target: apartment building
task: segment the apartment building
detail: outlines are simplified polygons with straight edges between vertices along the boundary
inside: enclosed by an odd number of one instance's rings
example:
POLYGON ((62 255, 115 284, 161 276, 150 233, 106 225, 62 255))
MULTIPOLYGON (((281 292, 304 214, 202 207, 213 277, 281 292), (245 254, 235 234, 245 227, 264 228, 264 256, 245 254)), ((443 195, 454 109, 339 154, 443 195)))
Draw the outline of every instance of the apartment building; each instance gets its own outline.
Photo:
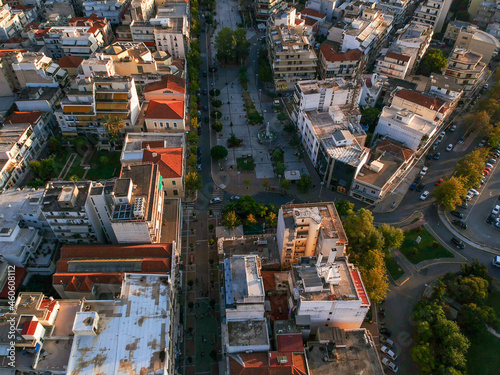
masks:
POLYGON ((42 211, 45 218, 51 229, 59 241, 66 244, 77 243, 85 244, 100 243, 105 243, 105 237, 101 234, 99 222, 94 221, 89 214, 90 207, 87 202, 87 198, 91 187, 91 182, 87 181, 72 182, 68 181, 54 181, 48 183, 42 200, 42 211))
POLYGON ((181 133, 127 133, 121 155, 120 160, 123 166, 139 163, 151 163, 158 164, 160 173, 162 178, 164 193, 166 198, 178 198, 184 196, 184 175, 185 171, 184 160, 184 152, 185 148, 184 135, 181 133))
POLYGON ((448 43, 455 43, 458 37, 458 35, 463 28, 466 29, 470 26, 472 26, 472 24, 467 22, 456 20, 455 20, 448 23, 445 33, 442 40, 448 43))
POLYGON ((100 30, 94 27, 87 27, 56 26, 51 28, 42 36, 49 56, 55 59, 59 59, 64 56, 79 56, 87 58, 99 49, 98 48, 104 45, 104 37, 100 30))
POLYGON ((382 51, 381 55, 376 62, 375 72, 398 79, 403 79, 408 75, 412 73, 424 55, 428 48, 432 39, 433 31, 431 27, 413 22, 410 22, 401 33, 395 42, 394 41, 386 52, 382 51))
POLYGON ((10 6, 7 4, 0 8, 0 41, 5 41, 16 35, 21 32, 22 28, 21 21, 18 14, 12 12, 10 6))
POLYGON ((119 179, 115 181, 113 192, 113 207, 111 217, 111 225, 119 244, 134 244, 159 243, 162 223, 164 194, 162 178, 159 169, 159 165, 150 163, 141 163, 122 167, 119 179))
POLYGON ((19 111, 27 112, 38 111, 54 113, 56 107, 61 99, 62 99, 63 93, 62 89, 58 87, 27 87, 26 89, 22 89, 17 95, 15 103, 19 111))
POLYGON ((482 55, 481 61, 486 64, 489 64, 492 59, 497 56, 500 49, 500 41, 493 35, 478 29, 474 26, 469 26, 469 27, 461 29, 457 37, 454 48, 462 48, 482 55))
POLYGON ((119 295, 126 272, 140 274, 146 272, 150 274, 174 275, 176 266, 175 253, 175 243, 163 243, 161 244, 133 245, 126 246, 122 245, 66 245, 61 248, 61 257, 57 263, 57 268, 52 278, 52 284, 54 288, 61 297, 67 299, 81 299, 94 300, 107 299, 111 296, 119 295))
POLYGON ((257 22, 267 22, 270 17, 274 14, 287 7, 287 3, 280 0, 259 0, 255 2, 255 14, 257 22))
POLYGON ((429 25, 434 29, 434 33, 440 33, 446 20, 452 1, 453 0, 425 0, 425 2, 421 3, 415 11, 413 15, 413 21, 424 24, 429 25))
POLYGON ((68 19, 75 17, 75 11, 73 6, 71 2, 67 2, 62 0, 47 0, 44 5, 44 13, 46 18, 53 14, 57 14, 61 16, 68 19))
POLYGON ((302 257, 315 257, 321 255, 325 259, 332 263, 335 259, 344 257, 348 240, 343 228, 341 221, 333 202, 322 203, 292 204, 281 206, 278 215, 278 221, 276 238, 282 267, 288 268, 295 264, 300 263, 302 257))
POLYGON ((174 59, 184 59, 186 54, 185 49, 185 44, 184 39, 189 37, 189 32, 187 15, 188 11, 186 1, 181 1, 170 0, 163 3, 163 7, 159 7, 155 18, 151 18, 149 21, 154 27, 154 37, 157 51, 167 51, 174 59))
MULTIPOLYGON (((108 137, 103 125, 107 117, 120 118, 125 124, 125 130, 132 129, 139 116, 140 108, 134 77, 121 77, 117 76, 105 77, 95 76, 80 81, 77 89, 67 90, 65 98, 60 102, 61 109, 56 112, 56 118, 63 134, 67 135, 84 134, 93 134, 103 139, 108 137)), ((105 60, 101 63, 108 63, 112 64, 112 60, 105 60)))
POLYGON ((367 292, 364 286, 359 270, 344 257, 333 260, 324 258, 320 253, 317 257, 304 258, 297 264, 293 265, 290 274, 289 287, 297 326, 301 326, 306 335, 317 334, 319 327, 337 327, 343 329, 359 329, 369 309, 370 303, 367 292))
POLYGON ((42 240, 40 229, 43 225, 44 220, 41 216, 40 203, 44 190, 20 189, 11 188, 4 191, 0 196, 0 208, 2 215, 0 218, 0 261, 20 267, 26 267, 28 263, 35 260, 35 255, 39 247, 42 240))
POLYGON ((0 96, 13 96, 13 91, 20 88, 16 75, 12 69, 13 59, 20 53, 28 52, 28 49, 0 49, 0 96))
POLYGON ((345 52, 337 52, 335 48, 328 44, 322 44, 320 47, 320 52, 318 66, 319 75, 321 79, 335 78, 337 77, 350 78, 355 77, 362 60, 363 54, 359 49, 349 50, 345 52))
POLYGON ((35 111, 33 112, 13 112, 10 116, 6 118, 3 125, 0 129, 0 191, 9 187, 14 187, 24 183, 23 179, 27 174, 29 170, 28 163, 33 160, 37 160, 52 134, 52 123, 50 113, 35 111))
POLYGON ((155 31, 155 27, 148 21, 133 21, 130 25, 130 31, 132 38, 132 42, 143 42, 148 48, 156 50, 155 31))
MULTIPOLYGON (((295 83, 301 80, 308 80, 316 78, 317 57, 310 43, 307 31, 303 26, 295 26, 295 18, 296 20, 295 8, 285 13, 287 24, 281 24, 277 21, 273 24, 271 21, 268 26, 267 39, 269 57, 273 70, 274 84, 276 91, 285 91, 294 89, 295 83)), ((281 20, 280 15, 277 15, 277 20, 281 20)))
POLYGON ((383 200, 396 186, 399 180, 412 165, 414 158, 414 151, 409 149, 394 141, 388 139, 384 139, 373 147, 370 159, 363 167, 354 180, 349 195, 368 204, 376 204, 383 200))
POLYGON ((363 75, 363 82, 359 104, 361 106, 364 108, 369 107, 374 107, 381 95, 384 87, 388 79, 386 76, 381 75, 377 73, 367 74, 363 75))
POLYGON ((392 30, 393 16, 385 14, 378 10, 366 7, 362 10, 360 16, 356 18, 347 26, 341 31, 340 38, 341 52, 358 49, 363 52, 363 62, 368 63, 372 62, 382 47, 387 37, 388 33, 392 30))
POLYGON ((385 14, 389 14, 393 16, 395 24, 399 24, 404 21, 411 11, 413 3, 409 0, 384 0, 376 4, 376 8, 382 10, 385 14))
POLYGON ((391 106, 402 109, 406 109, 440 125, 445 118, 450 112, 449 104, 438 98, 434 97, 429 94, 398 88, 392 92, 392 101, 391 106))
POLYGON ((493 22, 497 23, 500 22, 500 5, 498 1, 482 0, 479 5, 476 17, 474 19, 474 23, 478 25, 482 29, 486 29, 487 25, 493 22))
POLYGON ((488 34, 492 35, 498 39, 500 39, 500 23, 494 22, 487 25, 489 26, 486 27, 486 31, 488 34))
POLYGON ((92 14, 96 14, 100 17, 106 18, 113 24, 120 24, 122 18, 125 12, 130 4, 130 0, 84 0, 82 6, 83 4, 83 12, 86 17, 90 17, 92 14))
POLYGON ((470 97, 476 88, 484 81, 487 70, 487 66, 482 60, 482 56, 481 54, 460 48, 455 48, 448 58, 448 64, 443 73, 445 75, 456 79, 458 84, 462 86, 464 90, 463 97, 470 97))
POLYGON ((154 0, 132 0, 129 12, 130 12, 130 16, 132 21, 146 22, 150 20, 151 18, 155 16, 156 9, 155 5, 156 5, 154 0))
POLYGON ((185 102, 178 100, 153 100, 143 105, 143 110, 144 114, 139 120, 136 130, 138 131, 144 128, 148 131, 156 133, 161 132, 185 132, 185 102))
POLYGON ((99 17, 97 14, 93 13, 86 17, 75 17, 71 18, 68 22, 68 26, 77 27, 90 27, 97 28, 101 33, 103 35, 104 43, 103 45, 108 45, 113 41, 114 37, 111 25, 109 21, 106 17, 99 17))
POLYGON ((425 91, 448 103, 448 106, 452 109, 457 105, 463 93, 463 87, 457 83, 457 81, 455 78, 438 74, 433 73, 430 77, 425 91))
POLYGON ((20 88, 35 87, 65 87, 68 81, 68 75, 66 71, 60 68, 58 64, 53 61, 53 59, 47 56, 42 52, 21 52, 12 58, 12 68, 16 76, 20 88))
POLYGON ((186 81, 184 78, 174 75, 168 74, 162 76, 160 80, 156 81, 146 84, 144 90, 143 94, 146 101, 161 100, 184 100, 185 95, 186 91, 186 81))

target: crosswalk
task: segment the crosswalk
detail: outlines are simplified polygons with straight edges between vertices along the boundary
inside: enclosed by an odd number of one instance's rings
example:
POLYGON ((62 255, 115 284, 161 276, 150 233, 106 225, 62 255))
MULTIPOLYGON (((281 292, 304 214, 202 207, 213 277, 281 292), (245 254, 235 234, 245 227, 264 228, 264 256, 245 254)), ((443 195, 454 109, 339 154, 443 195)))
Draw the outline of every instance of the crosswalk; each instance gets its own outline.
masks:
POLYGON ((215 187, 214 186, 214 190, 213 190, 211 199, 218 198, 220 198, 220 202, 214 203, 210 205, 210 208, 214 211, 218 211, 222 210, 224 196, 224 192, 222 189, 215 187))

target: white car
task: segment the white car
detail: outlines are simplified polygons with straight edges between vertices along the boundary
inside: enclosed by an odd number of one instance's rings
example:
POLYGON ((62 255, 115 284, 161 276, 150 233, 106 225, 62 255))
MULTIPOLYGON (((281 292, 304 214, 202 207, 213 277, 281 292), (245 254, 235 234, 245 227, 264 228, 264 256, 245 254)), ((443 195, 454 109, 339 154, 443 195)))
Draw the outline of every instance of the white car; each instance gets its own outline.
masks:
POLYGON ((427 191, 424 191, 420 197, 420 200, 426 200, 427 196, 428 198, 429 192, 430 191, 425 190, 427 191))
POLYGON ((456 129, 456 125, 452 125, 449 129, 450 132, 454 132, 456 129))
POLYGON ((394 342, 390 339, 383 336, 381 336, 379 340, 387 346, 391 348, 394 346, 394 342))
POLYGON ((231 196, 230 200, 238 200, 241 198, 238 196, 231 196))
POLYGON ((381 352, 385 354, 391 358, 391 359, 395 360, 397 357, 397 355, 390 349, 386 346, 382 346, 381 348, 381 352))
POLYGON ((475 196, 479 196, 479 192, 478 191, 474 189, 470 189, 469 192, 470 193, 471 193, 475 196))
POLYGON ((491 213, 494 215, 498 215, 498 214, 500 211, 500 205, 496 205, 492 210, 491 213))
POLYGON ((398 367, 392 362, 388 359, 387 358, 383 358, 382 361, 383 365, 387 366, 388 367, 395 373, 399 372, 398 371, 398 367))
POLYGON ((424 176, 426 173, 428 169, 428 167, 426 166, 424 166, 421 171, 420 174, 420 175, 424 176))
POLYGON ((453 149, 453 145, 451 144, 449 144, 446 149, 447 152, 448 150, 448 152, 452 150, 453 149))
POLYGON ((210 201, 210 204, 219 203, 221 202, 221 198, 217 197, 214 198, 213 197, 210 201))
POLYGON ((496 267, 500 268, 500 256, 495 256, 492 261, 492 265, 496 267))

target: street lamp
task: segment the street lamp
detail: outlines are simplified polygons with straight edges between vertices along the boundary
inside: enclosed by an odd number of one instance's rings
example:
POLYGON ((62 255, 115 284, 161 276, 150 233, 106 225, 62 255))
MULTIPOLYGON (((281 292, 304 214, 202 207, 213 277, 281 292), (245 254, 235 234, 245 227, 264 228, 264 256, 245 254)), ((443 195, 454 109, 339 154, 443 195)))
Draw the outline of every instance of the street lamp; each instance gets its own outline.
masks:
POLYGON ((319 198, 321 201, 321 197, 322 189, 324 185, 324 181, 323 181, 319 184, 321 185, 320 187, 319 198))

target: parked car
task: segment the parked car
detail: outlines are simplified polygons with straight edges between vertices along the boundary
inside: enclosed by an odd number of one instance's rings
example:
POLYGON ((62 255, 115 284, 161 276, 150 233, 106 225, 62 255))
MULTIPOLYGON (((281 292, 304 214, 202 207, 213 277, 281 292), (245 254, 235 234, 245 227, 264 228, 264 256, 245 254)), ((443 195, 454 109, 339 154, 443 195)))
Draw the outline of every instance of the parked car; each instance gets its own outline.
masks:
POLYGON ((464 200, 461 206, 460 207, 460 208, 467 209, 468 207, 468 205, 466 201, 464 200))
POLYGON ((201 157, 202 153, 201 154, 201 149, 199 148, 197 148, 197 157, 201 157))
POLYGON ((427 191, 424 191, 420 197, 420 200, 426 200, 427 196, 428 198, 429 192, 430 191, 425 190, 427 191))
POLYGON ((385 354, 391 358, 391 359, 395 360, 397 357, 397 356, 390 348, 386 346, 382 346, 381 348, 381 352, 385 354))
POLYGON ((431 153, 429 153, 426 158, 428 160, 430 160, 435 156, 431 153))
POLYGON ((463 229, 467 229, 467 225, 464 221, 455 219, 456 220, 452 220, 452 223, 458 227, 462 228, 463 229))
POLYGON ((441 178, 435 183, 435 186, 439 186, 444 180, 445 179, 441 178))
POLYGON ((498 214, 500 211, 500 205, 496 205, 492 210, 491 213, 495 215, 499 215, 498 214))
POLYGON ((461 219, 465 216, 463 214, 457 211, 451 211, 450 214, 460 219, 461 219))
POLYGON ((417 184, 418 183, 414 182, 411 184, 409 189, 411 190, 415 190, 415 189, 417 185, 417 184))
POLYGON ((474 189, 470 189, 469 192, 473 194, 475 196, 479 196, 480 193, 476 190, 474 189))
POLYGON ((463 135, 459 140, 459 143, 463 143, 465 138, 464 137, 463 135))
POLYGON ((496 162, 496 159, 492 158, 488 158, 488 163, 493 164, 497 163, 496 162))
POLYGON ((478 147, 483 147, 485 144, 486 143, 486 139, 482 139, 479 144, 478 147))
POLYGON ((486 220, 486 223, 491 225, 495 224, 497 220, 496 215, 492 214, 490 214, 486 220))
POLYGON ((238 196, 231 196, 230 200, 234 200, 232 201, 236 200, 239 200, 241 198, 238 196))
POLYGON ((451 144, 449 144, 446 149, 447 152, 452 151, 453 147, 453 145, 451 144))
POLYGON ((418 192, 422 192, 424 190, 425 186, 426 185, 421 183, 417 186, 416 191, 418 192))
POLYGON ((383 358, 382 360, 382 364, 386 366, 392 371, 395 373, 399 372, 398 371, 398 366, 397 366, 392 362, 388 359, 387 358, 383 358))
POLYGON ((392 332, 388 329, 384 327, 383 327, 379 329, 379 332, 389 337, 392 335, 392 332))
POLYGON ((436 152, 438 153, 434 154, 433 158, 436 160, 439 160, 440 158, 440 152, 436 152))
POLYGON ((426 166, 424 166, 421 171, 420 174, 422 176, 423 176, 427 173, 428 167, 426 166))
POLYGON ((449 129, 450 132, 454 132, 456 129, 456 125, 453 124, 449 129))
POLYGON ((463 249, 465 248, 465 243, 462 241, 452 236, 451 241, 456 247, 456 248, 463 249))
POLYGON ((466 201, 470 201, 474 196, 474 194, 470 192, 468 192, 467 196, 465 198, 466 201))
POLYGON ((380 341, 386 345, 387 346, 391 348, 394 347, 394 344, 393 340, 390 339, 383 336, 380 336, 380 341))
POLYGON ((423 174, 422 176, 421 174, 417 176, 414 181, 415 182, 418 184, 421 180, 423 176, 423 174))
POLYGON ((197 134, 200 135, 202 134, 202 130, 201 127, 198 127, 197 130, 197 134))

